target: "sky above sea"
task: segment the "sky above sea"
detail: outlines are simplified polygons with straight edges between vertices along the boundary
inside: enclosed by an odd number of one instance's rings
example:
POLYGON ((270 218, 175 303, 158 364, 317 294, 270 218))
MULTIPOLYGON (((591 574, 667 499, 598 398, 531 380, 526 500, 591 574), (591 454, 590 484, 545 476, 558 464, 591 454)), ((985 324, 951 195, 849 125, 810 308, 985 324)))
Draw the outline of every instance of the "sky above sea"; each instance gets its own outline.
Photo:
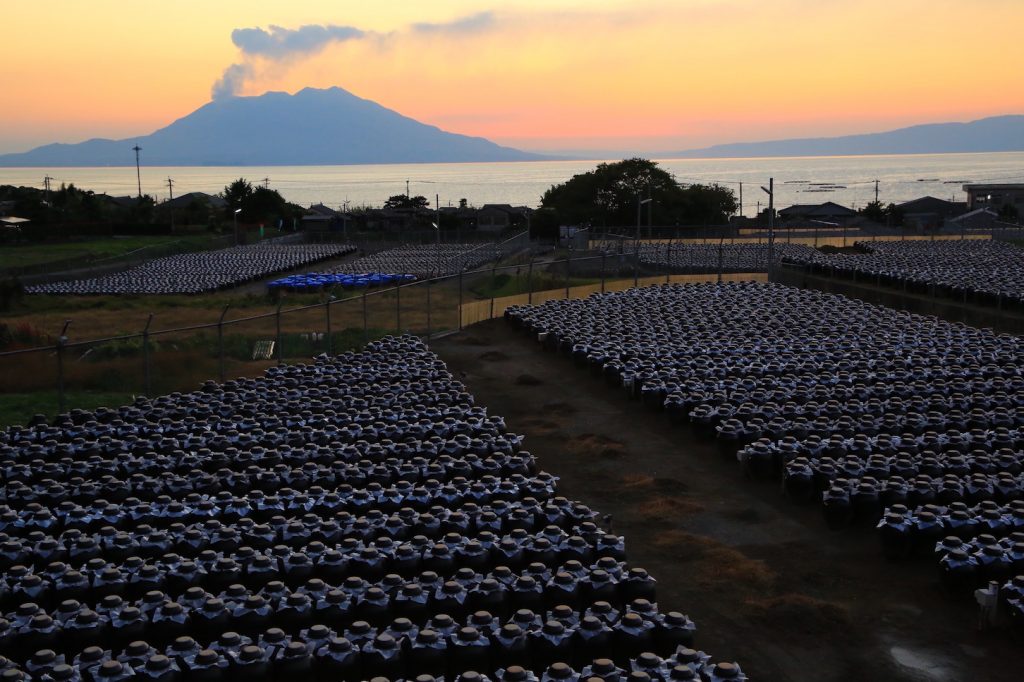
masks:
POLYGON ((880 131, 919 123, 970 120, 998 114, 1024 113, 1024 89, 1015 85, 1014 68, 1024 62, 1024 42, 992 34, 992 26, 1024 26, 1024 4, 1018 0, 611 0, 437 0, 433 2, 330 0, 267 2, 260 0, 178 0, 171 5, 131 0, 4 4, 4 39, 0 43, 0 78, 5 106, 0 107, 0 153, 22 151, 47 142, 78 142, 92 137, 129 138, 153 132, 217 97, 338 86, 426 123, 528 150, 683 150, 718 143, 880 131))

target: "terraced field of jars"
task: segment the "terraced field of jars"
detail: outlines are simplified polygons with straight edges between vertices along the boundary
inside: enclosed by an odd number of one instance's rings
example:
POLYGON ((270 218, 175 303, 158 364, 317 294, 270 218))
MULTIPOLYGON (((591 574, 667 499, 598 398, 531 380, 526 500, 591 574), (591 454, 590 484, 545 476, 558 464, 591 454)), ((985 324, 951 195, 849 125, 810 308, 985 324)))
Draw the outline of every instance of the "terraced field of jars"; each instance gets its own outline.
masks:
POLYGON ((981 305, 1009 307, 1019 310, 1024 304, 1024 250, 1010 243, 993 240, 950 240, 946 241, 924 241, 858 242, 854 245, 864 253, 827 254, 814 250, 786 254, 782 262, 814 273, 849 278, 855 278, 892 287, 905 288, 909 291, 981 305))
POLYGON ((574 679, 589 678, 745 680, 738 664, 713 661, 695 647, 696 625, 686 616, 657 603, 656 581, 640 567, 628 565, 625 541, 602 528, 597 512, 558 495, 558 479, 544 473, 500 417, 488 414, 419 339, 386 337, 360 352, 270 368, 263 378, 205 384, 195 392, 140 399, 121 409, 79 410, 0 433, 0 610, 0 649, 3 680, 153 680, 574 679))
POLYGON ((64 281, 28 286, 25 293, 71 295, 197 294, 211 292, 260 279, 269 275, 352 253, 357 249, 350 244, 282 244, 269 241, 245 246, 238 246, 201 253, 180 254, 152 260, 124 271, 94 278, 64 281))
POLYGON ((943 586, 961 592, 996 581, 1006 610, 1014 620, 1024 616, 1024 551, 1024 382, 1020 339, 810 290, 749 283, 662 286, 508 309, 506 319, 630 396, 716 440, 722 455, 736 459, 749 477, 782 481, 785 494, 795 502, 819 504, 829 527, 877 526, 886 557, 924 556, 937 563, 943 586))

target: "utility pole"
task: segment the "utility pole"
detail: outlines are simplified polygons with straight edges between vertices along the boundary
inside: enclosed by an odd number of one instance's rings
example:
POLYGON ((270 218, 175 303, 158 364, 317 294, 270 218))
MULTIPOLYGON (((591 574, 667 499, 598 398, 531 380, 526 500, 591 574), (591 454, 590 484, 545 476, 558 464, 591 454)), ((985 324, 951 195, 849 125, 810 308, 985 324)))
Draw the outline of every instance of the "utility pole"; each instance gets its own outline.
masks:
POLYGON ((267 177, 266 177, 263 179, 264 189, 269 189, 269 178, 267 177))
POLYGON ((769 221, 768 244, 768 279, 770 283, 773 279, 774 263, 774 178, 770 178, 768 189, 762 186, 761 189, 769 195, 768 219, 769 221))
POLYGON ((406 198, 409 199, 410 197, 410 193, 409 184, 410 182, 407 178, 406 183, 406 198))
POLYGON ((137 172, 138 192, 138 197, 140 200, 142 196, 141 189, 141 180, 140 169, 139 152, 143 149, 136 144, 132 149, 135 153, 136 161, 137 172))
POLYGON ((174 220, 173 193, 173 181, 169 176, 167 181, 169 193, 171 228, 172 234, 174 230, 174 220))
POLYGON ((44 188, 46 200, 47 204, 49 204, 50 199, 51 183, 52 177, 47 174, 44 178, 44 188))
POLYGON ((741 218, 744 216, 743 209, 743 182, 739 182, 739 215, 741 218))
POLYGON ((877 204, 879 200, 879 180, 875 178, 874 182, 875 186, 875 203, 877 204))

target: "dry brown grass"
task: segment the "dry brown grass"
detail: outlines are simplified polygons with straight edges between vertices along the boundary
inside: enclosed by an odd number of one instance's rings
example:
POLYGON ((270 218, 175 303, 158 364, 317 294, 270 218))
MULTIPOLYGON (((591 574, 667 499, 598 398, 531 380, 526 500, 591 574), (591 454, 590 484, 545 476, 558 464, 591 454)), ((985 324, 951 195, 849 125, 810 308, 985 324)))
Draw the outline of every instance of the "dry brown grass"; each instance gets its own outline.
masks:
POLYGON ((541 408, 543 411, 548 413, 553 412, 557 412, 562 415, 569 416, 576 413, 577 409, 568 403, 562 402, 550 402, 542 405, 541 408))
POLYGON ((461 335, 456 342, 460 345, 479 346, 489 346, 492 342, 488 339, 477 336, 470 333, 466 333, 461 335))
POLYGON ((564 437, 561 431, 561 425, 553 421, 536 417, 529 417, 516 422, 527 435, 548 436, 557 436, 564 437))
POLYGON ((775 581, 776 575, 763 560, 752 559, 740 551, 726 546, 721 546, 706 550, 702 557, 703 569, 700 577, 709 585, 724 585, 730 588, 739 585, 747 589, 759 591, 771 588, 775 581))
POLYGON ((752 616, 772 627, 792 632, 800 632, 807 635, 819 635, 823 633, 846 631, 850 624, 850 614, 846 608, 833 602, 817 599, 806 595, 791 593, 763 599, 753 599, 748 601, 752 616))
POLYGON ((674 558, 693 558, 707 549, 720 546, 715 540, 706 536, 696 535, 677 529, 671 529, 658 534, 653 539, 653 545, 674 558))
POLYGON ((705 510, 702 504, 680 497, 658 495, 641 503, 636 507, 636 512, 639 517, 649 522, 672 522, 683 516, 699 513, 705 510))
POLYGON ((624 489, 632 489, 647 488, 653 486, 654 482, 654 478, 653 477, 641 474, 627 474, 621 478, 621 484, 624 489))
POLYGON ((739 591, 753 596, 763 594, 774 586, 777 576, 764 561, 750 558, 740 550, 725 545, 705 536, 691 534, 676 528, 657 534, 653 539, 653 545, 675 561, 686 562, 691 576, 702 588, 719 591, 739 591))
POLYGON ((603 435, 586 433, 570 439, 565 446, 570 454, 581 457, 598 457, 608 459, 617 459, 625 457, 628 453, 623 443, 603 435))

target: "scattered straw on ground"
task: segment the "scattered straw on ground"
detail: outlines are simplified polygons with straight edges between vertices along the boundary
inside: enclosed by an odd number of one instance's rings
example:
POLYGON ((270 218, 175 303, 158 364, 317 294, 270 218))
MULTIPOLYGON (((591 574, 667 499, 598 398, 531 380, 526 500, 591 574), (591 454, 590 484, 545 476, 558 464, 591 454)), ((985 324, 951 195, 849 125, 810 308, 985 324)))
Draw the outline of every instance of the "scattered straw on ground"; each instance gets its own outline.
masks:
POLYGON ((577 409, 573 406, 564 402, 550 402, 542 405, 541 408, 546 413, 555 412, 567 416, 577 413, 577 409))
POLYGON ((835 603, 814 598, 806 595, 791 593, 765 599, 755 599, 748 602, 751 608, 752 616, 772 627, 810 635, 846 630, 851 622, 847 609, 835 603))
POLYGON ((704 511, 704 507, 699 503, 678 496, 655 496, 637 506, 636 511, 638 516, 648 522, 672 522, 685 515, 690 515, 704 511))
POLYGON ((608 459, 617 459, 625 457, 628 453, 623 443, 602 435, 586 433, 575 437, 569 440, 566 445, 566 449, 570 454, 582 457, 598 457, 608 459))

